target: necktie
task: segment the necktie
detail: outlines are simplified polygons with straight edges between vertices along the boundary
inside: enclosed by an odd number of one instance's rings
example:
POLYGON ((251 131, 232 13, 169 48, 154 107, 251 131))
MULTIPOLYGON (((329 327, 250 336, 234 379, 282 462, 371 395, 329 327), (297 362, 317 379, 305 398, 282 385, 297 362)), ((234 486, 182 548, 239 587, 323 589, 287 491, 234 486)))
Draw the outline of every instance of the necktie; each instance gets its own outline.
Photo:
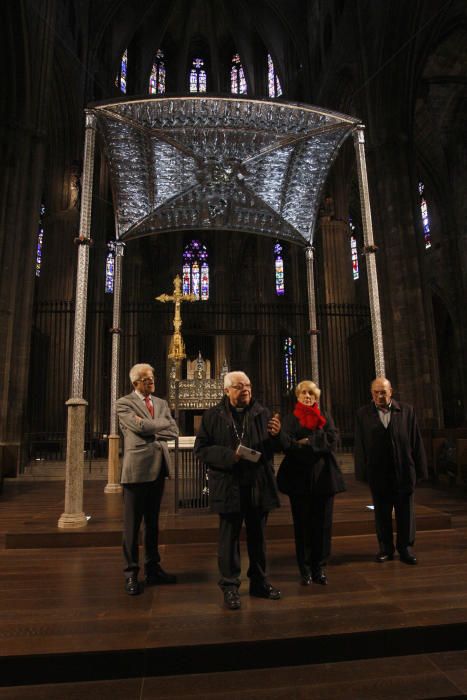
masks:
POLYGON ((149 396, 145 396, 145 399, 144 399, 149 412, 152 418, 154 418, 154 407, 151 399, 149 396))

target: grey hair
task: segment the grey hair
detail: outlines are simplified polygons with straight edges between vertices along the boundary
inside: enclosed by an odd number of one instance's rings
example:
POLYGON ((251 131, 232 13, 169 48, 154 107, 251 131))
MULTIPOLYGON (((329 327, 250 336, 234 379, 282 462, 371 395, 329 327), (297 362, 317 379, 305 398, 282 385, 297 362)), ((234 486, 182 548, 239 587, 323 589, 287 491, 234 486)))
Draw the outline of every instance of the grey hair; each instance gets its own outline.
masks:
POLYGON ((232 371, 225 374, 224 379, 224 389, 226 389, 232 386, 233 380, 234 375, 236 375, 240 374, 247 378, 248 382, 250 382, 250 380, 248 376, 243 371, 239 370, 235 371, 232 371))
POLYGON ((313 381, 309 380, 303 380, 296 386, 295 393, 297 397, 303 389, 307 389, 312 392, 318 402, 320 397, 321 391, 317 385, 313 381))
POLYGON ((137 381, 138 381, 143 373, 148 371, 152 372, 155 378, 154 368, 150 365, 146 363, 138 363, 131 368, 129 372, 129 377, 132 385, 137 381))

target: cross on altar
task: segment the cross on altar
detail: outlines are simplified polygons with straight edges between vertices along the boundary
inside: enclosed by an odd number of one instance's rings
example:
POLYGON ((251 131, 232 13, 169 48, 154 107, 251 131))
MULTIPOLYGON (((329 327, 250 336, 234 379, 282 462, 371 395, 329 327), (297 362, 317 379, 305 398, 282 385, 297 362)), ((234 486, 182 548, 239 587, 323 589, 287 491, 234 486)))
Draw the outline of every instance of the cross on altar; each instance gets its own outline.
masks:
POLYGON ((173 281, 174 289, 172 295, 164 294, 159 295, 156 300, 163 303, 170 302, 174 302, 175 308, 173 323, 174 331, 170 344, 168 358, 177 361, 186 358, 184 342, 180 330, 182 325, 181 312, 181 303, 185 301, 194 302, 199 298, 194 294, 183 294, 181 280, 178 274, 173 281))

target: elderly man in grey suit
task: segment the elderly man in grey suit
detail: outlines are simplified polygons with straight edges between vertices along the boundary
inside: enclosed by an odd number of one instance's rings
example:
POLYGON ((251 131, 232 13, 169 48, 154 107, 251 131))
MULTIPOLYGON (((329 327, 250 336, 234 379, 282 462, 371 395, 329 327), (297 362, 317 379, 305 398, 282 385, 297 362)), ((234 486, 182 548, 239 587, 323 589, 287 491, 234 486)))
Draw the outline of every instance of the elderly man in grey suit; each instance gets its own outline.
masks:
POLYGON ((178 436, 178 428, 170 412, 167 402, 153 395, 155 386, 154 369, 148 364, 136 364, 131 369, 129 375, 134 391, 118 400, 116 405, 120 426, 124 439, 124 453, 121 483, 123 487, 124 501, 124 519, 123 548, 125 563, 125 590, 130 595, 136 595, 142 591, 138 581, 138 537, 142 519, 145 525, 144 547, 145 551, 145 584, 151 585, 176 583, 176 577, 162 570, 158 549, 159 515, 165 480, 168 473, 169 455, 166 441, 178 436))

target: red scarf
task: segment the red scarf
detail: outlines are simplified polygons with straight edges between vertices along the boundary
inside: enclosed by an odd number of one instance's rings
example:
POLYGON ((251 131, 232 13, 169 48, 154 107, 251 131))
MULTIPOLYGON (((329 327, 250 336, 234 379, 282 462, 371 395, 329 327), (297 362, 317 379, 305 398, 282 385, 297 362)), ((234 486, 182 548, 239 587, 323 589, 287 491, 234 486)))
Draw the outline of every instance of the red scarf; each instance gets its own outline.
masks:
POLYGON ((299 402, 298 401, 293 412, 298 419, 301 425, 306 428, 312 430, 320 429, 326 424, 326 420, 322 414, 321 414, 317 403, 313 404, 313 406, 309 406, 299 402))

